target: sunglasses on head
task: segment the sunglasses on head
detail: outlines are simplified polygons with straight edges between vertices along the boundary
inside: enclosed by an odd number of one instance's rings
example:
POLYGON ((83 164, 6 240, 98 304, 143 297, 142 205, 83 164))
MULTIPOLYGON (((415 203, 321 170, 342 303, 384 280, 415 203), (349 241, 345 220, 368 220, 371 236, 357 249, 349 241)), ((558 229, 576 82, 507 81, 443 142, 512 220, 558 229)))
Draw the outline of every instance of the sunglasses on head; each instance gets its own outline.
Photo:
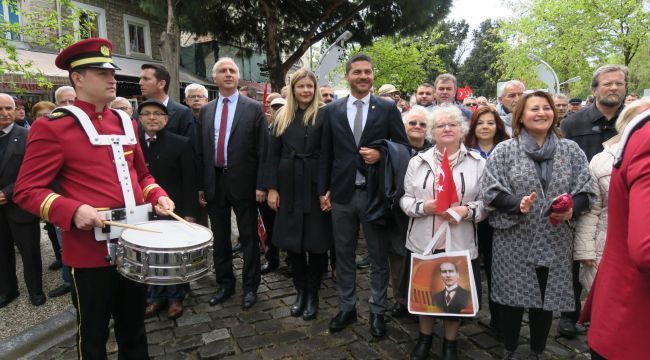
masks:
POLYGON ((409 120, 408 124, 413 127, 418 126, 422 128, 426 128, 427 127, 427 123, 426 122, 410 121, 409 120))

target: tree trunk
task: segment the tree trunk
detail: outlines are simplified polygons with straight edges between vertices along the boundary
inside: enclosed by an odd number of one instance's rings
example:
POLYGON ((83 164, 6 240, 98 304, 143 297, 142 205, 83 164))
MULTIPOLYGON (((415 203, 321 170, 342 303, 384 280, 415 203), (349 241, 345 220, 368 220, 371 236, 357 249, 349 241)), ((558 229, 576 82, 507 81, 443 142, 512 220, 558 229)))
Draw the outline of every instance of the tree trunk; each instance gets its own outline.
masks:
POLYGON ((274 7, 269 4, 265 1, 259 1, 260 5, 266 21, 266 52, 267 64, 272 91, 276 92, 280 92, 281 88, 285 85, 285 79, 286 71, 283 71, 278 36, 278 26, 277 21, 274 15, 274 7))
POLYGON ((167 6, 168 10, 166 30, 161 35, 159 45, 163 64, 170 74, 170 81, 168 95, 172 100, 179 102, 180 100, 179 64, 180 30, 176 23, 174 8, 174 0, 167 0, 167 6))

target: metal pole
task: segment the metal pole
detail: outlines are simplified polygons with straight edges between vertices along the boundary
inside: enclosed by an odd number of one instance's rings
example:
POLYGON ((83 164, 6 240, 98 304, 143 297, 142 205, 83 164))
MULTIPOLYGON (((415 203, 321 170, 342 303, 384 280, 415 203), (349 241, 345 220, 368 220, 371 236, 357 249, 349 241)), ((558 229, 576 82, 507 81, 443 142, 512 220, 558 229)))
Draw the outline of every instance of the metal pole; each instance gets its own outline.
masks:
POLYGON ((560 91, 560 86, 558 77, 556 73, 552 67, 545 61, 535 54, 531 53, 527 54, 528 58, 534 61, 538 61, 544 65, 550 70, 554 77, 555 83, 555 93, 559 93, 560 91))

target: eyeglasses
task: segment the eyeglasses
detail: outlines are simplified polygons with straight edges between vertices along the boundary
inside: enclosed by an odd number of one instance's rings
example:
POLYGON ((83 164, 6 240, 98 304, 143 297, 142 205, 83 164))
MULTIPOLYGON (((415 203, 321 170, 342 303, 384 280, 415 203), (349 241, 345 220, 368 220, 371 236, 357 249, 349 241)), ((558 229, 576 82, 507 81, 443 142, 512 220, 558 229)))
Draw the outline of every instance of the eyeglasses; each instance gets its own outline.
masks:
POLYGON ((459 124, 450 123, 448 124, 440 124, 436 125, 435 129, 441 130, 447 127, 452 130, 457 129, 455 128, 459 127, 459 124))
POLYGON ((425 128, 427 127, 427 123, 425 122, 409 121, 408 124, 413 127, 418 126, 418 124, 420 128, 425 128))
POLYGON ((478 106, 478 104, 476 103, 469 103, 465 104, 465 106, 470 107, 474 106, 478 106))
POLYGON ((187 98, 194 100, 199 100, 207 97, 203 96, 204 95, 192 95, 187 97, 187 98))
POLYGON ((139 116, 144 117, 149 117, 153 115, 155 117, 159 117, 164 116, 167 114, 160 112, 144 112, 139 114, 141 115, 139 116))

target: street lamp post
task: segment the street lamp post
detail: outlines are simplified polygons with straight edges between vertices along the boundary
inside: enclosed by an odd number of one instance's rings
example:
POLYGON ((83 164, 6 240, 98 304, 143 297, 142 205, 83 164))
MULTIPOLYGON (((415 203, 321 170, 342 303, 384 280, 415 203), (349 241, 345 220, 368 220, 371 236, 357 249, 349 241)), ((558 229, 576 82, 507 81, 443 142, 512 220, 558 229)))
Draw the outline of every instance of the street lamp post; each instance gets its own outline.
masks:
POLYGON ((547 67, 553 77, 553 78, 555 84, 554 93, 558 93, 560 90, 560 85, 558 77, 556 73, 552 67, 545 61, 538 56, 534 54, 528 52, 527 57, 532 60, 536 61, 547 67))
POLYGON ((328 83, 326 78, 329 73, 339 65, 341 56, 345 53, 344 47, 344 43, 352 37, 352 33, 347 30, 337 38, 326 51, 321 58, 316 68, 315 72, 319 80, 319 85, 324 85, 328 83))

